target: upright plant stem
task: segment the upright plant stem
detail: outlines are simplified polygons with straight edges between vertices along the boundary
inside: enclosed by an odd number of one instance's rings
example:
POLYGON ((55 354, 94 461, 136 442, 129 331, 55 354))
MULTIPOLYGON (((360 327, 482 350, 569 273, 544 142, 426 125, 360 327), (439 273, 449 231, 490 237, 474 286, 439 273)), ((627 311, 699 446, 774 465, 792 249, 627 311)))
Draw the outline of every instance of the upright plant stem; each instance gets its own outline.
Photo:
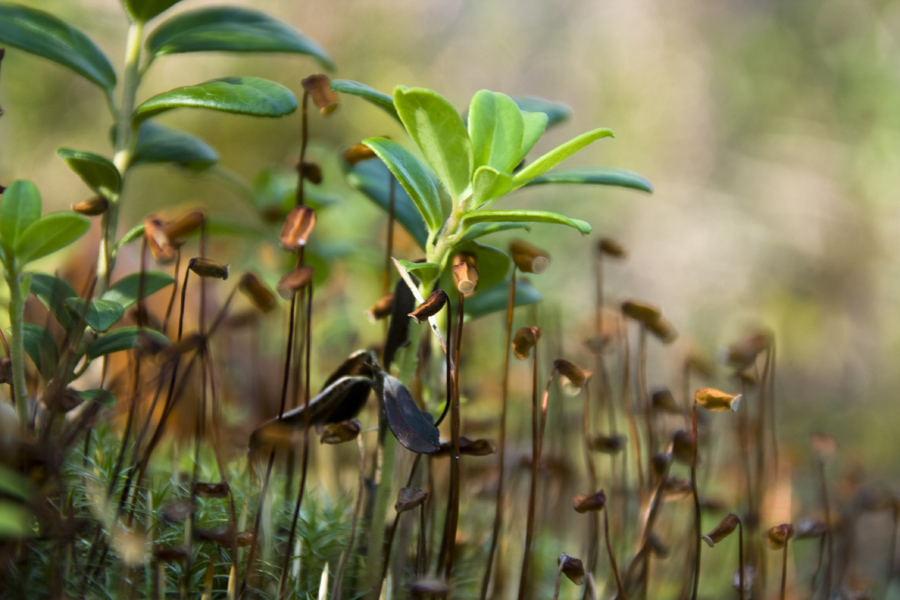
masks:
POLYGON ((617 566, 612 548, 609 534, 608 511, 604 509, 603 513, 604 517, 604 528, 605 540, 612 571, 613 571, 617 587, 618 595, 619 600, 627 600, 625 588, 618 569, 617 566))
POLYGON ((11 326, 11 344, 9 349, 13 372, 13 392, 14 402, 19 419, 20 425, 25 431, 28 427, 28 396, 25 376, 24 349, 24 311, 25 303, 23 297, 17 265, 13 264, 11 270, 6 277, 10 292, 9 307, 9 315, 11 326))
POLYGON ((336 573, 333 591, 333 596, 334 600, 340 600, 344 573, 354 546, 357 524, 363 497, 365 492, 365 447, 362 434, 360 433, 357 438, 357 442, 359 454, 359 466, 358 493, 354 509, 349 539, 347 547, 341 558, 338 569, 336 573))
POLYGON ((537 480, 540 459, 542 422, 537 393, 537 372, 538 366, 537 343, 533 348, 532 395, 532 433, 533 437, 531 478, 526 526, 526 534, 524 546, 522 565, 518 595, 518 600, 525 600, 528 596, 528 578, 531 547, 533 540, 535 523, 537 480))
POLYGON ((744 552, 743 529, 742 521, 738 518, 739 542, 739 600, 744 600, 744 552))
POLYGON ((454 343, 453 378, 452 383, 453 391, 450 415, 451 421, 451 439, 453 447, 453 454, 451 458, 451 494, 450 513, 448 517, 447 540, 448 540, 445 579, 449 581, 453 566, 455 550, 455 542, 459 516, 460 478, 460 452, 459 448, 460 428, 459 367, 464 317, 464 295, 459 292, 458 321, 455 344, 454 343))
POLYGON ((696 600, 699 586, 701 559, 700 555, 701 551, 701 512, 697 487, 696 465, 697 461, 697 448, 699 444, 697 420, 697 406, 695 401, 692 406, 692 445, 691 476, 691 484, 694 508, 694 562, 692 590, 691 600, 696 600))
POLYGON ((786 587, 787 565, 787 557, 788 545, 789 543, 787 539, 783 549, 782 568, 782 572, 780 590, 780 600, 785 600, 786 596, 786 587))

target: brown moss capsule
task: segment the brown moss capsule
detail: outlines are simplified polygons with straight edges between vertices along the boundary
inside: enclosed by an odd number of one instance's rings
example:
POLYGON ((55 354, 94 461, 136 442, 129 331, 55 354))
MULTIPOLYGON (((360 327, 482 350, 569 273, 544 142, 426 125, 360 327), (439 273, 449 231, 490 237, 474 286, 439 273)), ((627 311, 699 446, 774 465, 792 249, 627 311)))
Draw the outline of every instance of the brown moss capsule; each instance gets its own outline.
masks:
POLYGON ((405 488, 400 488, 398 495, 398 499, 395 505, 395 510, 399 513, 405 512, 413 509, 423 504, 427 499, 429 495, 427 491, 423 489, 405 488))
POLYGON ((614 239, 606 237, 600 239, 597 245, 597 248, 600 253, 615 258, 624 258, 627 256, 627 252, 623 245, 614 239))
POLYGON ((730 366, 736 369, 743 369, 753 364, 759 354, 767 349, 771 343, 772 337, 770 333, 758 331, 750 334, 742 340, 728 347, 725 358, 726 363, 730 366))
POLYGON ((101 196, 96 196, 72 205, 71 207, 73 211, 86 216, 96 216, 104 214, 108 210, 109 204, 107 199, 101 196))
POLYGON ((264 312, 268 312, 275 309, 277 305, 277 300, 273 291, 253 272, 247 272, 242 275, 239 285, 239 289, 248 297, 255 307, 264 312))
POLYGON ((582 388, 592 376, 592 372, 583 369, 564 359, 557 359, 554 363, 555 369, 562 375, 569 380, 572 386, 576 388, 582 388))
POLYGON ((337 95, 330 87, 330 80, 325 74, 316 74, 302 80, 302 86, 319 109, 321 115, 326 116, 335 110, 338 106, 338 99, 337 95))
POLYGON ((649 325, 657 320, 661 317, 661 312, 659 308, 647 303, 634 300, 627 300, 621 304, 622 313, 628 317, 641 323, 649 327, 649 325))
POLYGON ((510 254, 517 268, 524 273, 540 274, 545 270, 549 264, 549 254, 545 251, 537 247, 520 240, 513 240, 510 244, 510 254))
POLYGON ((605 507, 606 501, 605 491, 601 490, 592 494, 578 494, 573 499, 573 508, 579 513, 584 513, 592 511, 601 511, 605 507))
POLYGON ((820 432, 815 432, 810 437, 811 444, 814 451, 820 460, 825 461, 831 459, 837 454, 838 446, 837 441, 833 436, 820 432))
POLYGON ((583 585, 585 576, 585 571, 583 563, 580 559, 562 553, 558 558, 558 565, 565 576, 576 585, 583 585))
POLYGON ((541 329, 533 326, 528 326, 519 329, 514 336, 512 343, 513 351, 516 357, 521 360, 527 359, 530 355, 532 349, 540 338, 541 334, 541 329))
POLYGON ((671 344, 678 336, 678 332, 668 319, 661 315, 657 319, 651 322, 646 325, 649 331, 659 340, 665 344, 671 344))
POLYGON ((766 535, 769 546, 774 549, 783 549, 788 542, 794 535, 794 529, 792 524, 782 524, 771 528, 766 535))
POLYGON ((333 445, 342 443, 356 439, 361 430, 361 423, 357 420, 353 419, 336 423, 329 423, 323 426, 320 438, 320 443, 333 445))
MULTIPOLYGON (((477 456, 485 456, 493 454, 497 452, 497 445, 493 440, 487 439, 480 439, 472 440, 462 435, 459 439, 459 445, 460 455, 477 456)), ((440 450, 431 456, 452 455, 454 450, 452 441, 445 441, 440 444, 440 450)))
POLYGON ((653 473, 658 479, 664 477, 668 472, 673 459, 673 454, 666 452, 656 454, 652 457, 650 462, 653 473))
POLYGON ((206 498, 227 498, 230 492, 230 488, 227 483, 223 482, 208 483, 204 482, 195 482, 193 488, 194 494, 199 497, 206 498))
POLYGON ((672 451, 674 459, 683 464, 690 465, 693 457, 693 442, 691 432, 682 429, 675 432, 672 441, 672 451))
POLYGON ((610 436, 598 435, 591 440, 590 446, 591 450, 605 454, 616 454, 623 450, 626 444, 627 440, 624 436, 620 435, 610 436))
POLYGON ((725 539, 738 528, 740 521, 738 517, 734 514, 728 514, 712 531, 700 537, 710 547, 714 547, 715 544, 725 539))
POLYGON ((316 212, 307 206, 295 206, 287 216, 280 235, 280 242, 283 248, 289 252, 293 252, 305 246, 316 224, 316 212))
POLYGON ((321 167, 315 163, 306 161, 300 164, 298 168, 299 174, 312 184, 317 185, 322 182, 323 178, 321 167))
POLYGON ((456 255, 453 260, 452 271, 457 290, 464 295, 468 295, 474 292, 478 282, 477 261, 474 255, 464 252, 456 255))
POLYGON ((390 316, 392 312, 394 301, 394 294, 392 293, 386 295, 381 298, 367 310, 365 314, 368 320, 372 323, 386 318, 390 316))
POLYGON ((202 212, 198 211, 191 211, 175 220, 165 224, 164 229, 167 236, 171 239, 178 239, 186 237, 203 226, 205 218, 202 212))
POLYGON ((372 159, 376 157, 376 155, 369 147, 362 144, 355 144, 343 152, 341 156, 345 163, 352 167, 360 162, 372 159))
POLYGON ((738 409, 742 395, 740 394, 729 394, 713 388, 703 388, 695 391, 695 402, 704 408, 711 411, 721 411, 730 410, 735 413, 738 409))
POLYGON ((436 315, 444 306, 448 300, 446 293, 440 289, 436 289, 414 310, 407 315, 418 323, 425 320, 432 316, 436 315))
POLYGON ((306 266, 302 266, 290 272, 281 278, 277 286, 278 293, 285 299, 289 299, 298 291, 309 285, 312 280, 314 272, 312 267, 306 266))
POLYGON ((673 395, 669 389, 665 387, 661 387, 654 390, 651 395, 651 402, 654 409, 663 412, 670 414, 681 414, 681 409, 677 403, 673 395))
POLYGON ((203 257, 194 257, 189 262, 188 268, 200 277, 213 278, 227 280, 229 273, 229 265, 219 263, 203 257))
POLYGON ((145 229, 145 238, 153 256, 156 261, 161 264, 168 264, 175 260, 177 249, 169 237, 165 232, 163 222, 156 218, 149 218, 144 221, 145 229))

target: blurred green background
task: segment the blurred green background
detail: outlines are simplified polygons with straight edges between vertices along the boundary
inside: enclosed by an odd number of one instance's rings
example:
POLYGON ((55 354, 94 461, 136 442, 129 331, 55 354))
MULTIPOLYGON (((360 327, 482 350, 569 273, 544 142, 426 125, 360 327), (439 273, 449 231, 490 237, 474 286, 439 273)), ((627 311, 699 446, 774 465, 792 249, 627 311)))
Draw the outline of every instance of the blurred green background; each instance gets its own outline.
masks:
MULTIPOLYGON (((618 189, 558 187, 524 191, 503 203, 551 207, 594 224, 590 238, 550 226, 536 227, 530 240, 547 248, 555 259, 549 271, 533 282, 557 306, 567 327, 566 351, 584 353, 578 331, 593 322, 593 245, 602 234, 616 237, 630 250, 629 260, 608 270, 610 299, 638 298, 661 306, 683 335, 673 350, 651 347, 652 380, 678 386, 674 374, 691 339, 713 357, 753 325, 773 328, 779 343, 778 398, 782 430, 801 463, 808 461, 807 434, 820 429, 836 435, 849 462, 862 463, 875 478, 895 479, 900 449, 898 397, 900 346, 900 266, 895 255, 900 213, 896 197, 900 176, 900 2, 858 0, 725 1, 669 0, 560 0, 552 3, 520 0, 336 0, 329 2, 268 1, 243 3, 279 16, 322 44, 339 67, 331 76, 359 80, 387 92, 397 84, 434 88, 462 110, 477 89, 541 96, 571 105, 574 116, 539 143, 540 152, 596 126, 612 127, 618 138, 601 141, 574 157, 567 166, 598 164, 636 170, 657 186, 653 196, 618 189)), ((60 209, 89 195, 55 152, 59 145, 109 154, 108 132, 112 123, 99 89, 52 63, 9 49, 0 76, 0 182, 26 177, 37 183, 49 208, 60 209)), ((300 117, 268 121, 196 111, 175 111, 160 120, 206 138, 221 154, 221 165, 249 179, 262 168, 296 161, 300 117)), ((122 232, 149 213, 205 206, 240 219, 253 218, 234 190, 215 179, 151 166, 134 173, 126 193, 122 232)), ((160 58, 149 72, 138 100, 169 88, 232 74, 269 77, 301 94, 300 79, 320 69, 311 59, 286 56, 194 55, 160 58)), ((341 200, 320 215, 320 229, 335 240, 357 240, 353 251, 331 268, 338 281, 352 281, 353 261, 376 267, 385 218, 333 177, 327 188, 341 200)), ((381 112, 356 98, 344 98, 341 108, 328 119, 310 116, 315 156, 326 157, 365 137, 386 134, 404 140, 400 127, 381 112)), ((90 35, 118 66, 121 61, 126 20, 117 0, 31 0, 28 4, 60 15, 90 35)), ((330 318, 371 342, 379 334, 360 315, 374 295, 349 293, 347 313, 330 318)), ((217 3, 183 0, 176 12, 217 3)))

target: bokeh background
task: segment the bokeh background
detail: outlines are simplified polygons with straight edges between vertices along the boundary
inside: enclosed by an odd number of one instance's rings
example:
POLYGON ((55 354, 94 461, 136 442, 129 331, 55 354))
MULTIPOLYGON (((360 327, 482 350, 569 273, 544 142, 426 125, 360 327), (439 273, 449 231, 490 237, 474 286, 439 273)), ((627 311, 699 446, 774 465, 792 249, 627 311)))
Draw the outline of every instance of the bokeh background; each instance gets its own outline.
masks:
MULTIPOLYGON (((674 348, 651 347, 651 380, 662 383, 674 373, 688 343, 714 356, 753 326, 773 329, 779 346, 777 403, 786 445, 806 461, 809 433, 824 430, 839 439, 842 465, 863 465, 870 478, 893 484, 898 476, 900 356, 900 267, 896 243, 900 230, 900 3, 887 0, 719 0, 556 0, 363 0, 238 2, 277 15, 321 43, 339 66, 331 76, 359 80, 386 92, 398 84, 433 87, 462 109, 479 88, 564 101, 574 115, 542 140, 536 150, 546 150, 588 129, 605 125, 618 135, 581 151, 567 166, 599 164, 636 170, 654 182, 655 194, 594 187, 543 187, 504 200, 505 206, 546 207, 592 222, 596 231, 589 237, 549 226, 536 227, 530 239, 553 254, 552 267, 533 283, 559 308, 570 350, 582 349, 580 330, 593 321, 593 247, 600 235, 614 236, 629 249, 629 260, 609 269, 607 289, 613 302, 632 297, 658 304, 683 335, 674 348)), ((53 64, 11 49, 3 62, 0 83, 0 182, 24 177, 36 181, 48 207, 60 209, 89 195, 55 152, 60 145, 110 154, 108 132, 112 123, 99 89, 53 64)), ((161 120, 206 138, 220 153, 222 166, 248 179, 265 166, 293 164, 298 146, 299 117, 272 121, 177 110, 161 120)), ((123 231, 150 213, 202 205, 241 220, 254 217, 232 188, 216 178, 153 167, 135 173, 127 190, 123 231)), ((269 77, 301 94, 300 80, 321 68, 304 56, 193 55, 160 58, 149 72, 138 100, 167 89, 233 73, 269 77)), ((346 246, 332 266, 333 286, 353 283, 355 273, 377 264, 385 217, 340 182, 332 180, 326 189, 340 200, 320 216, 320 229, 346 246)), ((312 115, 313 153, 323 160, 364 137, 386 134, 402 140, 402 131, 386 115, 358 99, 348 98, 328 120, 312 115)), ((27 4, 61 15, 90 35, 119 65, 127 23, 117 0, 30 0, 27 4)), ((375 298, 346 291, 346 314, 333 315, 323 331, 354 330, 364 343, 378 337, 361 313, 375 298)), ((236 242, 228 245, 245 261, 265 259, 236 242)), ((176 11, 214 4, 203 0, 183 0, 176 11)))

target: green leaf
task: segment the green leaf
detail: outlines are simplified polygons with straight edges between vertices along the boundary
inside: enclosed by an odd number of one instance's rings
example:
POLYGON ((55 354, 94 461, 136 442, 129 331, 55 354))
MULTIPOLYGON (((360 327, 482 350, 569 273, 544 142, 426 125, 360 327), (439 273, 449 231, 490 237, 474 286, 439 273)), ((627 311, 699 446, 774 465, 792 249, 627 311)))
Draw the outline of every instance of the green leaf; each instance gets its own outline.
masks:
POLYGON ((144 271, 143 276, 143 285, 141 281, 143 275, 139 272, 130 274, 114 283, 102 296, 103 300, 116 302, 125 309, 129 308, 139 300, 139 295, 142 290, 145 298, 175 282, 173 277, 164 272, 154 271, 144 271))
POLYGON ((66 308, 70 311, 71 315, 77 319, 83 316, 86 323, 97 332, 104 332, 120 320, 124 314, 125 310, 122 305, 114 301, 101 299, 88 301, 81 298, 70 298, 65 301, 66 308))
POLYGON ((179 2, 181 0, 123 0, 126 10, 133 19, 138 22, 144 23, 157 16, 179 2))
MULTIPOLYGON (((296 169, 290 169, 279 167, 267 167, 257 172, 252 181, 252 196, 254 204, 266 222, 278 221, 279 227, 290 210, 296 206, 296 194, 299 175, 296 169)), ((340 199, 320 191, 313 186, 306 186, 304 192, 306 204, 314 210, 318 211, 326 207, 336 204, 340 199)))
POLYGON ((33 323, 24 323, 24 348, 45 381, 51 379, 60 360, 56 343, 52 336, 43 328, 33 323))
POLYGON ((572 219, 556 213, 546 211, 526 210, 506 210, 502 211, 480 211, 467 214, 463 219, 465 225, 490 222, 535 222, 566 225, 575 228, 585 235, 591 232, 592 228, 587 222, 576 219, 572 219))
POLYGON ((385 164, 401 184, 415 204, 431 233, 438 231, 443 223, 442 209, 438 192, 431 177, 426 168, 415 156, 400 145, 385 138, 369 138, 361 142, 371 149, 385 164))
POLYGON ((422 88, 407 88, 399 85, 394 92, 394 103, 398 113, 406 129, 421 151, 423 155, 453 198, 459 198, 468 187, 473 169, 472 149, 466 127, 455 108, 445 99, 434 91, 422 88))
POLYGON ((18 258, 24 263, 38 259, 55 252, 71 244, 85 233, 90 228, 90 221, 81 215, 70 212, 58 212, 46 215, 30 225, 20 236, 15 246, 15 252, 18 258))
POLYGON ((158 124, 152 121, 145 121, 140 126, 129 167, 141 165, 164 163, 174 163, 195 172, 201 172, 216 164, 219 158, 217 152, 203 140, 190 134, 158 124))
POLYGON ((41 215, 41 197, 37 188, 31 181, 23 180, 16 180, 11 183, 0 198, 0 241, 8 258, 13 257, 15 245, 26 229, 39 220, 41 215))
POLYGON ((426 281, 432 281, 438 277, 440 273, 440 266, 436 264, 428 262, 423 262, 417 263, 401 259, 398 262, 410 273, 415 275, 418 279, 426 281))
POLYGON ((522 143, 519 154, 517 165, 523 160, 543 134, 548 126, 548 120, 546 114, 539 112, 523 112, 522 114, 524 125, 524 130, 522 143))
POLYGON ((337 79, 330 82, 330 86, 332 90, 340 93, 352 95, 362 98, 386 112, 395 119, 400 120, 392 97, 369 86, 359 82, 348 80, 337 79))
POLYGON ((156 56, 184 53, 209 51, 255 53, 263 52, 276 53, 292 53, 312 56, 323 66, 328 69, 334 68, 331 58, 317 43, 301 34, 289 25, 262 12, 247 8, 235 7, 211 7, 178 14, 160 25, 149 37, 146 44, 150 53, 156 56))
POLYGON ((508 230, 512 230, 523 229, 530 232, 531 228, 527 223, 510 222, 506 223, 480 223, 467 227, 463 236, 459 239, 458 243, 469 241, 497 232, 508 230))
POLYGON ((512 99, 504 94, 491 92, 487 90, 481 90, 472 97, 468 118, 468 129, 471 142, 475 169, 484 166, 489 166, 502 173, 510 173, 519 162, 518 158, 522 144, 524 127, 522 113, 512 99))
POLYGON ((470 206, 476 209, 495 200, 509 191, 512 184, 512 179, 507 173, 499 172, 495 169, 489 166, 482 166, 477 169, 473 181, 473 191, 472 200, 470 206))
POLYGON ((167 346, 170 342, 166 336, 155 330, 133 326, 128 326, 113 330, 99 337, 90 343, 86 351, 86 357, 92 360, 98 357, 120 351, 129 350, 137 346, 141 335, 146 335, 154 341, 167 346))
POLYGON ((31 291, 48 309, 54 316, 61 326, 68 331, 72 324, 73 320, 66 308, 65 301, 70 298, 77 298, 78 294, 68 282, 61 278, 40 272, 32 274, 31 291))
POLYGON ((108 408, 114 407, 116 401, 114 395, 106 389, 90 389, 89 390, 79 391, 77 393, 82 399, 83 401, 90 402, 94 402, 108 408))
POLYGON ((615 137, 610 129, 600 128, 580 135, 548 152, 517 173, 513 178, 513 190, 517 189, 555 166, 596 140, 607 137, 615 137))
POLYGON ((83 151, 78 151, 66 148, 59 148, 56 153, 67 162, 68 166, 97 194, 107 198, 118 194, 121 190, 121 176, 118 170, 110 160, 100 155, 83 151))
MULTIPOLYGON (((509 297, 509 277, 503 281, 475 294, 471 297, 466 299, 464 307, 466 319, 471 320, 496 312, 506 310, 509 297)), ((516 307, 535 303, 542 300, 542 296, 536 289, 526 282, 517 279, 514 303, 516 307)))
POLYGON ((175 108, 199 108, 260 117, 280 117, 294 112, 297 107, 296 99, 290 90, 273 81, 254 77, 227 77, 195 85, 182 87, 160 94, 149 99, 135 109, 133 118, 136 123, 140 123, 150 117, 175 108))
POLYGON ((6 501, 0 501, 0 539, 23 538, 35 535, 32 525, 34 517, 30 510, 24 505, 6 501))
POLYGON ((389 213, 390 201, 390 181, 394 181, 394 209, 395 219, 411 236, 416 242, 420 248, 424 249, 427 242, 428 232, 420 213, 415 204, 402 186, 396 184, 396 180, 382 160, 364 160, 351 167, 344 166, 348 168, 346 177, 349 184, 382 209, 385 213, 389 213))
POLYGON ((26 476, 0 463, 0 492, 8 496, 22 500, 27 500, 31 494, 31 486, 30 482, 26 476))
POLYGON ((526 96, 512 98, 514 101, 523 112, 542 113, 547 116, 547 126, 553 126, 569 118, 573 111, 565 104, 548 100, 542 98, 526 96))
MULTIPOLYGON (((467 252, 474 255, 477 262, 478 280, 475 295, 481 290, 489 288, 504 279, 508 273, 512 262, 506 253, 494 247, 474 241, 469 241, 462 243, 457 243, 454 247, 448 264, 452 264, 452 257, 461 252, 467 252)), ((445 268, 444 277, 441 287, 446 290, 455 288, 452 282, 451 268, 445 268)))
POLYGON ((636 173, 623 169, 595 167, 579 167, 567 169, 562 169, 546 173, 532 180, 527 185, 552 184, 594 184, 623 187, 653 193, 653 186, 647 179, 636 173))
POLYGON ((116 74, 111 64, 104 54, 85 34, 49 13, 15 4, 0 3, 0 42, 19 48, 27 52, 46 58, 70 69, 110 92, 116 87, 116 74))

